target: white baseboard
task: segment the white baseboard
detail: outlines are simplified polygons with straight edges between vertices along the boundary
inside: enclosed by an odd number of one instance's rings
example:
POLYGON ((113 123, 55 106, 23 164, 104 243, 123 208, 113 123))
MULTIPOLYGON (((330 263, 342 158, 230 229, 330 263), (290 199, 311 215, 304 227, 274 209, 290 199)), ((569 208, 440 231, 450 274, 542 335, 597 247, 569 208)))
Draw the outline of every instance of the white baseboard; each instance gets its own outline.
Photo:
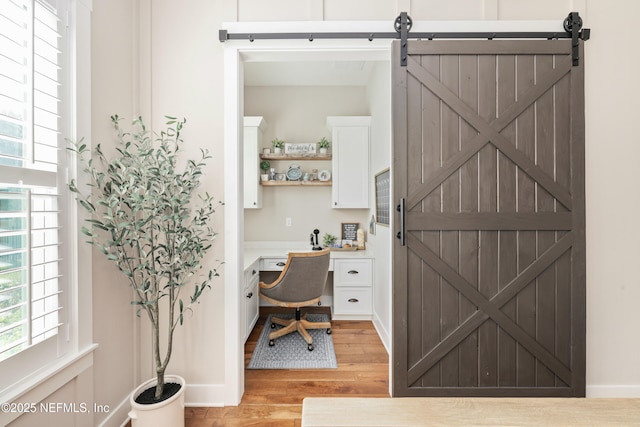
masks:
POLYGON ((110 409, 108 416, 97 426, 102 427, 123 427, 128 423, 129 419, 128 413, 130 409, 129 400, 129 394, 115 407, 110 409))
POLYGON ((188 384, 185 393, 185 406, 190 407, 224 407, 227 399, 224 397, 226 396, 224 384, 188 384))
POLYGON ((390 336, 388 332, 384 327, 384 326, 380 320, 378 315, 374 310, 373 319, 373 323, 376 330, 386 350, 389 355, 391 354, 390 336))
POLYGON ((586 398, 640 398, 640 385, 586 385, 586 398))

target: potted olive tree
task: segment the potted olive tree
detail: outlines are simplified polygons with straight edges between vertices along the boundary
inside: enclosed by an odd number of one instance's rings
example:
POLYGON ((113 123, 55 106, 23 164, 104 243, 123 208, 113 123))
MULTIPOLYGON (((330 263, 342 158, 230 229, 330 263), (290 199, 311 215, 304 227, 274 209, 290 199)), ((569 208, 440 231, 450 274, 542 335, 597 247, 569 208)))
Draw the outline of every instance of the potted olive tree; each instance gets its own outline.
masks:
POLYGON ((81 231, 90 238, 88 242, 112 261, 133 290, 133 304, 137 307, 139 315, 145 313, 151 324, 151 341, 156 377, 144 383, 131 394, 132 410, 130 414, 133 426, 184 426, 184 380, 178 376, 164 376, 171 357, 174 331, 211 283, 213 277, 218 275, 216 268, 206 271, 201 263, 216 235, 209 223, 215 210, 214 198, 207 193, 194 200, 195 192, 199 187, 205 162, 210 156, 202 149, 200 159, 187 161, 179 168, 178 159, 182 142, 181 131, 186 121, 168 117, 167 126, 160 134, 151 134, 146 128, 141 118, 134 120, 131 133, 123 131, 120 123, 121 119, 116 115, 110 118, 117 133, 117 144, 114 156, 107 156, 99 143, 95 148, 93 155, 81 140, 69 148, 76 153, 90 179, 88 191, 85 195, 72 179, 69 187, 81 205, 91 216, 87 220, 89 227, 83 226, 81 231), (161 347, 161 335, 167 345, 161 347))

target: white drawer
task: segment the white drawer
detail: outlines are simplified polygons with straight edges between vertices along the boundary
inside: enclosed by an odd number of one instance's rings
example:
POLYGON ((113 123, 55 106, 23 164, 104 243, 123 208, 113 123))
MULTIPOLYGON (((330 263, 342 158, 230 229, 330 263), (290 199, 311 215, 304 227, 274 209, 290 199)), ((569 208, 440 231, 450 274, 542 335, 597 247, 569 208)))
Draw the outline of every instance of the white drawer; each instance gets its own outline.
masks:
POLYGON ((258 280, 259 276, 259 264, 257 261, 244 271, 244 280, 245 286, 246 288, 247 284, 253 280, 258 280))
POLYGON ((356 260, 348 259, 336 259, 334 262, 334 286, 372 286, 372 263, 370 259, 360 259, 356 260))
POLYGON ((286 263, 287 259, 286 257, 284 258, 262 258, 260 261, 260 271, 282 271, 286 263))
POLYGON ((371 288, 357 287, 341 287, 339 288, 334 288, 334 296, 333 300, 334 308, 334 314, 338 316, 341 315, 370 315, 372 311, 372 295, 371 288))

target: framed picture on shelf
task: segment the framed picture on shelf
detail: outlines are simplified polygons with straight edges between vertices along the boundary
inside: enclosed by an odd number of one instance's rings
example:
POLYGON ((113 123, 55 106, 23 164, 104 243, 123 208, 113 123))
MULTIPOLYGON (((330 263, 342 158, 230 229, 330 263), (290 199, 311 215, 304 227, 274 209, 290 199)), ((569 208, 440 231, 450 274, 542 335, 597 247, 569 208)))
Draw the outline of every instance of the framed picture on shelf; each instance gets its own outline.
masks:
POLYGON ((312 155, 316 154, 316 143, 285 143, 285 155, 300 155, 298 156, 312 155))
POLYGON ((349 223, 343 222, 341 225, 341 240, 348 240, 353 241, 357 240, 357 231, 359 227, 359 223, 349 223))
POLYGON ((375 179, 374 186, 375 184, 376 223, 388 226, 390 223, 390 169, 387 168, 375 175, 375 179))
POLYGON ((325 182, 330 180, 331 178, 331 172, 327 170, 322 170, 319 172, 318 179, 321 181, 325 182))

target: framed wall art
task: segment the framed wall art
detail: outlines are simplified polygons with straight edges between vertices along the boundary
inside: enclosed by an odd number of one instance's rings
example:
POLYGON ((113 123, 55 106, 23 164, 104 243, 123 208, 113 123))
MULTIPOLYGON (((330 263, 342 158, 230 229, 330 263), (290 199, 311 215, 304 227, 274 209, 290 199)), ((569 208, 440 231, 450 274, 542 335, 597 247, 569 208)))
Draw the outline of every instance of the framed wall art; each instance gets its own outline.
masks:
POLYGON ((375 175, 375 185, 376 223, 389 226, 390 222, 390 206, 391 202, 390 197, 390 169, 388 168, 375 175))
POLYGON ((359 223, 349 223, 343 222, 341 225, 341 239, 344 240, 348 240, 355 241, 357 238, 357 231, 359 227, 359 223))

